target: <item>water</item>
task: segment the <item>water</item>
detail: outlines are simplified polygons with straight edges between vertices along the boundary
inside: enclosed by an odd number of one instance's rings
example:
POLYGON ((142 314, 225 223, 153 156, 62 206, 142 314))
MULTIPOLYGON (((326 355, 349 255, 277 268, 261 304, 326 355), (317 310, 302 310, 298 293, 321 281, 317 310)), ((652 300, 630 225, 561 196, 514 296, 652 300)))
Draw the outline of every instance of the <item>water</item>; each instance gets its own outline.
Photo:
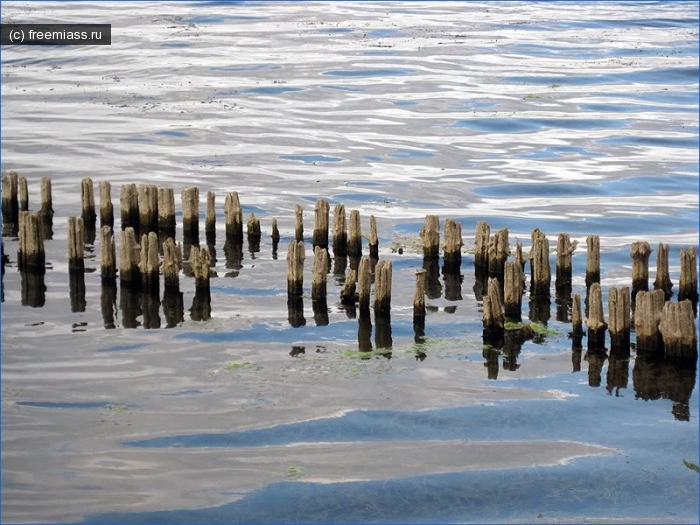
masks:
MULTIPOLYGON (((585 236, 600 234, 603 301, 610 286, 631 285, 631 242, 669 243, 671 280, 678 285, 680 248, 698 244, 698 16, 694 2, 519 3, 217 2, 195 3, 14 3, 3 5, 3 22, 92 20, 114 25, 113 44, 107 47, 5 47, 2 51, 2 169, 15 169, 29 179, 30 208, 37 209, 40 177, 52 176, 55 213, 43 284, 16 271, 17 238, 2 238, 9 263, 2 288, 2 522, 126 523, 305 522, 698 522, 698 475, 685 464, 698 464, 697 362, 573 349, 567 312, 553 293, 546 324, 554 333, 495 352, 481 345, 481 300, 474 274, 473 233, 477 220, 488 220, 493 231, 505 227, 529 249, 532 228, 544 230, 553 246, 560 231, 580 242, 573 256, 573 292, 584 294, 585 236), (120 184, 150 182, 175 189, 178 222, 181 188, 194 185, 217 194, 217 227, 210 298, 196 294, 193 279, 181 276, 181 296, 164 297, 101 285, 98 246, 88 245, 84 278, 68 279, 66 218, 79 214, 79 182, 86 177, 110 182, 118 222, 120 184), (338 301, 345 268, 334 259, 326 305, 310 300, 311 236, 316 199, 360 210, 365 235, 371 214, 377 218, 381 258, 393 261, 392 319, 364 318, 338 301), (428 213, 462 222, 465 245, 460 275, 442 275, 442 261, 428 266, 425 336, 416 333, 411 308, 416 269, 424 268, 417 236, 428 213), (305 295, 300 304, 286 305, 285 260, 297 203, 303 207, 307 247, 305 295), (223 199, 238 190, 246 219, 252 211, 263 223, 261 247, 244 244, 238 253, 224 246, 223 199), (277 217, 282 239, 275 252, 269 237, 271 217, 277 217)), ((531 315, 524 296, 523 317, 531 315)))

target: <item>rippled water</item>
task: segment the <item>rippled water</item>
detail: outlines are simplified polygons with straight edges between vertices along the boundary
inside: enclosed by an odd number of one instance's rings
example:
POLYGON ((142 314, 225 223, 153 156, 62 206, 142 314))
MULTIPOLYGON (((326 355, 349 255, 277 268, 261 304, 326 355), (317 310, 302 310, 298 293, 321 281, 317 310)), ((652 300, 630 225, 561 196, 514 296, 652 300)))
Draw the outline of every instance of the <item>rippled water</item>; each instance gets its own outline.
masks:
MULTIPOLYGON (((473 257, 465 252, 460 281, 430 268, 425 343, 415 345, 411 306, 415 270, 423 265, 414 243, 427 213, 461 221, 468 253, 477 220, 488 220, 493 231, 505 226, 529 248, 531 229, 542 229, 554 244, 558 232, 568 232, 581 245, 573 256, 575 293, 584 292, 585 237, 600 234, 602 287, 631 284, 630 243, 639 240, 670 243, 671 279, 678 283, 680 247, 698 244, 698 19, 696 2, 475 3, 355 2, 211 2, 199 3, 3 3, 2 22, 111 22, 112 46, 2 48, 2 165, 29 178, 30 208, 37 209, 40 177, 52 176, 55 214, 43 295, 27 296, 31 282, 16 269, 17 239, 2 238, 11 261, 2 281, 2 522, 360 522, 510 522, 608 520, 659 522, 698 522, 698 475, 682 462, 698 463, 696 368, 633 354, 630 359, 572 351, 567 324, 553 297, 548 325, 558 333, 500 356, 482 349, 480 299, 474 293, 473 257), (180 221, 179 190, 190 185, 217 192, 218 231, 210 305, 196 307, 193 279, 181 278, 185 319, 165 331, 173 315, 157 298, 102 288, 98 271, 84 275, 84 286, 68 278, 66 221, 79 213, 80 179, 112 182, 116 216, 121 183, 150 182, 174 188, 180 221), (341 278, 329 280, 328 311, 304 301, 303 324, 290 320, 285 299, 285 249, 293 233, 294 205, 302 204, 309 237, 317 197, 360 210, 366 232, 370 215, 377 217, 381 255, 395 264, 391 324, 363 324, 337 304, 341 278), (223 198, 238 190, 246 217, 253 211, 263 222, 261 251, 245 250, 240 266, 224 252, 223 198), (268 238, 272 216, 278 218, 283 239, 275 257, 268 238), (370 359, 356 359, 355 349, 373 347, 370 359)), ((98 268, 99 246, 88 246, 86 266, 98 268)))

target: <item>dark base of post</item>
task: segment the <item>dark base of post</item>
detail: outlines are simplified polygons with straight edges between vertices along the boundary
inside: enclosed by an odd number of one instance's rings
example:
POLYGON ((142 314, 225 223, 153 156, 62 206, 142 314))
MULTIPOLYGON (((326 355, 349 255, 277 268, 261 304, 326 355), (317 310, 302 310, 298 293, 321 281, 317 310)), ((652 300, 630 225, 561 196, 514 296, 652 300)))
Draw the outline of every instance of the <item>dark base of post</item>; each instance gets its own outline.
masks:
POLYGON ((288 323, 294 328, 302 327, 306 325, 306 321, 304 315, 303 297, 298 294, 290 294, 287 301, 288 311, 288 323))

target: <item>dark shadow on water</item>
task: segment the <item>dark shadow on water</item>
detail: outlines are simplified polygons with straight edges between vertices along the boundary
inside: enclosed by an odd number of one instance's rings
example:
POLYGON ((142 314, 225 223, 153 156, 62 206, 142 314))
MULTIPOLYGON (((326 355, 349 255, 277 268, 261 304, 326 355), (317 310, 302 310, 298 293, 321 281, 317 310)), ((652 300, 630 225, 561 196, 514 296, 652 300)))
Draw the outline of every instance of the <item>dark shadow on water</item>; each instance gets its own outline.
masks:
POLYGON ((482 354, 485 360, 484 366, 487 370, 487 378, 490 380, 497 380, 499 371, 499 360, 500 352, 495 348, 484 345, 483 349, 482 354))
POLYGON ((440 274, 439 259, 433 259, 423 258, 423 267, 426 271, 425 278, 425 283, 426 297, 429 299, 439 299, 442 295, 442 286, 440 282, 440 274))
POLYGON ((359 313, 358 326, 358 349, 362 352, 371 352, 373 348, 371 340, 372 332, 372 326, 370 312, 368 309, 361 308, 359 313))
POLYGON ((117 288, 116 279, 102 279, 101 290, 101 312, 105 329, 116 329, 115 320, 117 313, 117 288))
POLYGON ((486 294, 488 289, 488 269, 480 267, 475 267, 475 282, 473 288, 475 298, 477 302, 482 302, 484 294, 486 294))
POLYGON ((162 305, 166 324, 166 328, 174 328, 184 322, 184 299, 183 294, 179 289, 179 287, 165 287, 163 296, 162 305))
POLYGON ((673 402, 672 413, 677 420, 690 421, 690 401, 696 381, 697 371, 697 361, 664 356, 663 352, 643 352, 636 355, 633 371, 633 384, 636 399, 649 400, 667 399, 673 402))
POLYGON ((86 308, 84 273, 81 271, 69 272, 69 289, 71 308, 71 313, 84 312, 86 308))
POLYGON ((243 243, 242 239, 239 241, 231 241, 227 240, 224 247, 225 265, 227 269, 231 270, 224 275, 227 277, 237 277, 242 266, 243 256, 243 243))
POLYGON ((119 298, 119 307, 121 314, 121 318, 122 326, 127 329, 133 329, 138 327, 142 324, 136 319, 142 314, 140 300, 140 286, 120 281, 119 298))
POLYGON ((531 295, 529 303, 529 319, 533 322, 537 322, 546 326, 551 316, 551 299, 550 295, 531 295))
POLYGON ((449 301, 460 301, 463 299, 462 294, 462 289, 463 277, 459 269, 452 266, 444 265, 443 266, 442 270, 445 287, 445 299, 449 301))

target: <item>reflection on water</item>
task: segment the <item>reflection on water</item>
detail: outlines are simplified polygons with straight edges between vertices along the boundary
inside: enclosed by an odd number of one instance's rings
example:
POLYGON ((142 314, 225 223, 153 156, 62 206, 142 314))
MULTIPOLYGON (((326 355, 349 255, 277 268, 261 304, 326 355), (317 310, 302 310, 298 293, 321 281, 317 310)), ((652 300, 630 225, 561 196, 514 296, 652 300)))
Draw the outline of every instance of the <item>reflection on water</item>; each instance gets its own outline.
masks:
POLYGON ((684 421, 690 421, 690 411, 689 404, 696 380, 697 370, 697 362, 688 360, 666 357, 660 353, 648 354, 642 353, 636 355, 633 371, 633 383, 636 399, 641 399, 645 401, 663 399, 667 399, 673 402, 672 412, 676 419, 684 421))

